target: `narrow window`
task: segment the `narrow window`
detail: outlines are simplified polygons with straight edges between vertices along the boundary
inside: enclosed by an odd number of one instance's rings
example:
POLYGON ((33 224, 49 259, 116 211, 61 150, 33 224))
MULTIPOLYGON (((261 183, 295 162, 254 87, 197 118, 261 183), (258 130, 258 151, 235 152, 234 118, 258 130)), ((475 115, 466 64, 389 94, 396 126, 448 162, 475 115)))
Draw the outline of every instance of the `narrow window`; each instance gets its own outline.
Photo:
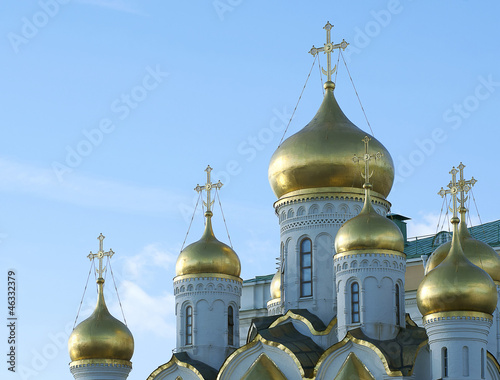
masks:
POLYGON ((301 297, 307 297, 312 296, 312 244, 310 239, 306 238, 301 241, 300 247, 300 293, 301 297))
POLYGON ((354 323, 359 323, 360 321, 359 308, 359 285, 357 282, 353 282, 351 286, 351 322, 354 323))
POLYGON ((400 295, 399 284, 396 284, 395 289, 395 297, 396 315, 396 325, 399 325, 400 323, 400 295))
POLYGON ((464 346, 462 352, 463 350, 463 376, 469 376, 469 350, 467 346, 464 346))
POLYGON ((442 377, 448 377, 448 352, 446 347, 443 347, 442 350, 442 377))
POLYGON ((193 321, 192 308, 193 307, 189 306, 186 309, 185 325, 186 329, 186 341, 185 339, 186 345, 192 345, 192 325, 193 321))
POLYGON ((233 346, 234 344, 234 315, 232 306, 229 306, 228 309, 228 344, 229 346, 233 346))
POLYGON ((484 350, 482 347, 481 352, 481 379, 484 379, 485 375, 485 359, 484 350))

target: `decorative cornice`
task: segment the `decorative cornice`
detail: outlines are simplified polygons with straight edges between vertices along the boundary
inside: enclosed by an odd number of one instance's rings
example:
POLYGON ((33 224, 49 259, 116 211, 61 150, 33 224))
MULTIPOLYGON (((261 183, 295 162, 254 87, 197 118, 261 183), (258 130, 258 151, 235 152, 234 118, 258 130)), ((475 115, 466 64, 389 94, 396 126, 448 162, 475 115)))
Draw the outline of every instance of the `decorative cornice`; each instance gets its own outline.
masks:
POLYGON ((334 256, 334 260, 336 260, 344 258, 348 258, 352 256, 370 257, 370 255, 381 255, 393 257, 400 257, 406 259, 406 253, 392 250, 384 249, 364 250, 352 250, 340 253, 336 253, 334 256))
POLYGON ((175 365, 191 370, 200 380, 204 380, 204 378, 200 372, 193 366, 187 363, 181 361, 174 356, 176 355, 172 355, 172 358, 166 363, 160 366, 154 371, 150 374, 147 380, 154 380, 159 374, 165 370, 166 370, 175 365))
POLYGON ((193 279, 197 279, 201 280, 205 279, 226 280, 231 280, 238 283, 242 284, 243 280, 239 277, 224 274, 210 273, 197 273, 195 274, 190 274, 182 275, 174 277, 173 282, 174 280, 174 286, 177 282, 181 281, 193 279))
POLYGON ((132 362, 126 360, 110 359, 81 359, 83 360, 72 361, 70 364, 70 368, 96 366, 118 367, 119 368, 125 367, 126 368, 132 368, 132 362))
POLYGON ((446 320, 472 320, 487 321, 492 322, 493 318, 492 315, 485 313, 473 311, 449 311, 447 312, 440 312, 432 313, 423 317, 422 321, 424 325, 435 322, 446 320))

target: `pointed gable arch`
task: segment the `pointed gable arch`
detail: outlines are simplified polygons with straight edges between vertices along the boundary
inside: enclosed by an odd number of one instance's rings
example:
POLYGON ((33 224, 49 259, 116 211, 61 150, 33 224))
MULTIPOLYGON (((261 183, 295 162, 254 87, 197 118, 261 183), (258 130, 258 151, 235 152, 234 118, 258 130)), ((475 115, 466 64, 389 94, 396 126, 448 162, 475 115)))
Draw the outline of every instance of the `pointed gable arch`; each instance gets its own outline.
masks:
POLYGON ((285 376, 271 359, 264 353, 262 353, 243 376, 241 380, 287 380, 285 376))
POLYGON ((348 380, 352 379, 365 380, 376 380, 373 376, 363 363, 359 359, 355 354, 351 352, 346 359, 341 368, 338 374, 334 380, 348 380))

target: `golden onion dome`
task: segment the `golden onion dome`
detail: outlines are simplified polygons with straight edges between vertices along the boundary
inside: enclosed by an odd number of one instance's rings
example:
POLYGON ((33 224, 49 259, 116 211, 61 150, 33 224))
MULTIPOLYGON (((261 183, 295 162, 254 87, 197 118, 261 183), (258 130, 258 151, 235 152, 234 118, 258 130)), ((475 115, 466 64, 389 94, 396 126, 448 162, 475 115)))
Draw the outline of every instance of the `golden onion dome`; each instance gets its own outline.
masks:
MULTIPOLYGON (((466 224, 465 211, 461 213, 461 221, 458 232, 462 248, 466 257, 475 265, 486 271, 496 283, 500 283, 500 257, 494 249, 485 243, 475 239, 471 236, 466 224)), ((426 265, 426 273, 427 273, 437 267, 445 258, 450 250, 451 242, 447 242, 438 247, 429 258, 426 265)))
MULTIPOLYGON (((334 84, 326 81, 325 86, 326 92, 321 106, 312 121, 301 130, 284 141, 273 154, 268 169, 268 178, 275 195, 279 198, 286 194, 297 190, 327 187, 334 187, 348 189, 356 188, 361 189, 364 182, 360 176, 358 164, 354 163, 352 158, 354 154, 359 152, 359 142, 366 134, 349 120, 341 110, 333 94, 334 84)), ((380 142, 372 137, 371 150, 382 153, 382 157, 373 164, 374 175, 372 179, 373 190, 385 197, 390 193, 394 179, 394 165, 390 154, 380 142)))
POLYGON ((279 269, 273 277, 270 286, 270 291, 271 299, 280 299, 281 297, 281 273, 279 269))
POLYGON ((134 351, 134 339, 128 327, 110 314, 106 306, 103 294, 103 289, 104 279, 98 278, 98 299, 96 307, 92 315, 77 326, 71 334, 68 343, 68 348, 71 360, 74 361, 88 359, 110 359, 130 361, 134 351))
POLYGON ((365 184, 365 200, 363 208, 357 216, 345 222, 340 228, 335 239, 335 246, 336 254, 358 250, 388 250, 402 252, 404 251, 404 239, 401 231, 394 222, 376 212, 371 203, 371 199, 370 194, 371 184, 365 184))
POLYGON ((205 214, 206 218, 206 223, 204 232, 200 240, 187 246, 180 254, 176 263, 176 276, 202 273, 221 274, 239 277, 241 270, 241 265, 238 256, 233 249, 216 239, 214 235, 211 222, 212 212, 208 210, 205 214))
POLYGON ((483 270, 468 260, 463 252, 458 234, 458 217, 452 218, 454 232, 449 252, 445 259, 433 270, 426 274, 417 291, 417 305, 423 316, 438 312, 450 312, 469 311, 486 313, 491 315, 497 306, 497 292, 495 284, 490 276, 483 270))

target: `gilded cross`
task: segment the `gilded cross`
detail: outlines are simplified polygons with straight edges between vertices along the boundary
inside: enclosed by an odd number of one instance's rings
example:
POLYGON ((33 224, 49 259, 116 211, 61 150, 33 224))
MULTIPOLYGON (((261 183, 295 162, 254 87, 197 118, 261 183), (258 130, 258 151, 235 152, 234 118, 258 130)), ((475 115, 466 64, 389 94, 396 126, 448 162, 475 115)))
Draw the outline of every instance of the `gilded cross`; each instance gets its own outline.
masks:
POLYGON ((211 191, 213 188, 220 189, 223 185, 220 181, 220 179, 217 183, 213 184, 211 181, 211 172, 213 169, 208 165, 206 169, 205 170, 207 173, 207 183, 203 186, 197 185, 194 190, 198 192, 199 193, 205 190, 207 194, 207 202, 203 201, 203 203, 207 208, 207 212, 211 211, 211 206, 213 205, 214 201, 215 200, 211 200, 211 191))
POLYGON ((459 190, 458 184, 457 181, 457 175, 458 171, 454 166, 451 171, 448 173, 452 174, 452 179, 450 183, 448 185, 449 190, 442 187, 438 193, 441 197, 443 197, 448 194, 451 194, 453 203, 451 209, 453 213, 453 218, 456 218, 458 221, 457 212, 457 194, 459 190))
POLYGON ((349 44, 343 39, 341 43, 336 44, 332 44, 331 39, 331 30, 333 26, 328 21, 324 28, 326 30, 327 40, 323 47, 317 49, 314 45, 309 52, 314 56, 320 52, 325 52, 327 55, 327 68, 326 72, 322 67, 322 71, 324 75, 327 75, 327 80, 331 82, 331 76, 336 70, 336 65, 332 70, 331 65, 331 54, 334 49, 340 49, 340 48, 344 50, 349 44))
POLYGON ((101 233, 97 239, 99 240, 99 251, 95 254, 93 254, 91 250, 90 253, 87 257, 91 260, 95 259, 96 257, 99 261, 99 267, 96 271, 98 274, 99 278, 102 278, 104 272, 106 268, 104 267, 103 266, 103 261, 104 257, 108 257, 111 258, 114 254, 114 252, 111 248, 108 252, 104 252, 103 245, 103 241, 105 237, 102 233, 101 233))
POLYGON ((466 202, 468 198, 466 195, 471 189, 475 184, 478 181, 473 177, 472 176, 470 180, 465 180, 464 177, 464 173, 463 169, 465 168, 465 165, 461 162, 458 168, 460 172, 460 179, 457 184, 457 187, 460 192, 460 208, 465 211, 465 202, 466 202))
POLYGON ((369 141, 372 139, 367 136, 366 136, 361 140, 364 142, 365 146, 365 152, 363 156, 359 157, 355 154, 354 153, 353 161, 354 163, 358 163, 359 161, 363 160, 365 164, 365 171, 364 175, 362 172, 363 179, 364 178, 367 183, 371 177, 373 173, 373 170, 370 174, 369 169, 369 162, 373 159, 380 159, 383 155, 379 152, 371 155, 368 153, 369 145, 369 141))

